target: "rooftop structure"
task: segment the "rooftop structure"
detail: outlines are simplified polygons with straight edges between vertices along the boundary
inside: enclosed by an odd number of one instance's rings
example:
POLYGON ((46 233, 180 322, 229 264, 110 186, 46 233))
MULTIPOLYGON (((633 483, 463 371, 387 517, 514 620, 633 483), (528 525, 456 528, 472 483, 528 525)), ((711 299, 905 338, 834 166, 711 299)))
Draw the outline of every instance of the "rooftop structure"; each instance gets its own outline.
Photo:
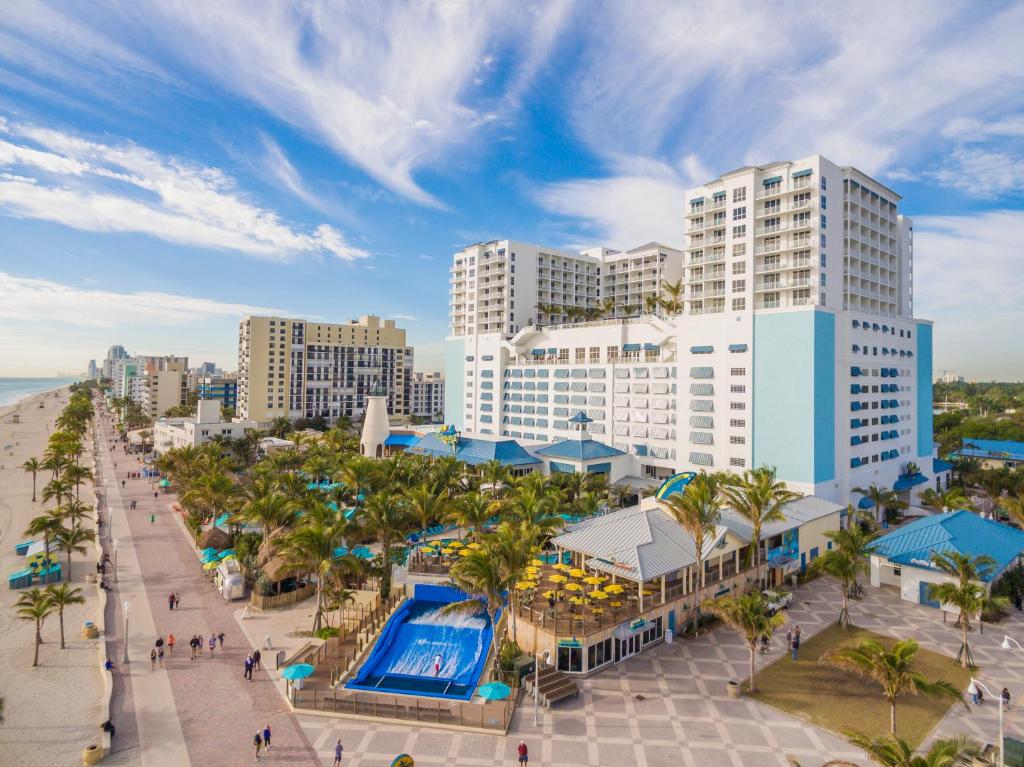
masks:
POLYGON ((500 440, 462 437, 456 435, 454 439, 447 438, 441 433, 430 433, 425 435, 414 445, 408 448, 408 453, 437 457, 454 457, 472 466, 496 460, 504 465, 514 469, 532 468, 540 464, 540 460, 530 455, 519 443, 512 439, 500 440))
POLYGON ((1024 442, 969 438, 962 438, 960 448, 952 455, 956 457, 975 458, 980 459, 986 468, 1002 466, 1014 467, 1018 462, 1024 462, 1024 442))

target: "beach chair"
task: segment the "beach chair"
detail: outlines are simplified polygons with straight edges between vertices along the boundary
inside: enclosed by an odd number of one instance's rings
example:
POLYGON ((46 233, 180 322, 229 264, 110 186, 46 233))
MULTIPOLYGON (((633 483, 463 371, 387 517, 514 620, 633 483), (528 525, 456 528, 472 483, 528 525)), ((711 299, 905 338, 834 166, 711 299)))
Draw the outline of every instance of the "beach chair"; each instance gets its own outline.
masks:
POLYGON ((30 540, 15 544, 15 551, 17 555, 21 556, 25 556, 28 552, 28 548, 36 541, 33 540, 30 540))
POLYGON ((9 589, 19 589, 28 587, 32 585, 33 574, 31 569, 25 569, 12 573, 9 577, 9 589))
POLYGON ((40 571, 40 582, 48 584, 53 583, 59 583, 62 579, 62 564, 54 564, 44 571, 40 571))

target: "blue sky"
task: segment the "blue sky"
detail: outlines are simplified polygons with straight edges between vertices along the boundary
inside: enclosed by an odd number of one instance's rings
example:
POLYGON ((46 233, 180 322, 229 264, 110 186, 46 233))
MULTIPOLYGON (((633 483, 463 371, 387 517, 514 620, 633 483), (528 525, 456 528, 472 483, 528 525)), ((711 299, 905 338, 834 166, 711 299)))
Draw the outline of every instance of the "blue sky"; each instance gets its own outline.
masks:
POLYGON ((447 274, 451 253, 475 241, 505 237, 566 247, 600 244, 625 249, 654 239, 681 246, 683 191, 740 165, 820 154, 871 173, 904 195, 903 211, 916 219, 915 314, 936 320, 936 367, 978 378, 1021 379, 1024 348, 1011 334, 1024 324, 1024 268, 1024 69, 1020 64, 1024 3, 718 3, 558 1, 538 3, 221 0, 217 3, 7 0, 0 31, 0 376, 77 371, 115 342, 143 354, 176 353, 235 367, 238 318, 245 313, 273 311, 336 322, 370 312, 398 319, 417 348, 417 368, 439 367, 447 313, 447 274))

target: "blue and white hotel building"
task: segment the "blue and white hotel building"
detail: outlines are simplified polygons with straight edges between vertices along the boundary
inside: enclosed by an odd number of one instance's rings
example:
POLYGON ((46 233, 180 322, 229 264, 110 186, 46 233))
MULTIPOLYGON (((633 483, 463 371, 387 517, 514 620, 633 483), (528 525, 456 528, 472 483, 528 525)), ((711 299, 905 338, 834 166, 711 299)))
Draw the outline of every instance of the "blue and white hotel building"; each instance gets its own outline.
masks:
POLYGON ((628 454, 635 477, 660 479, 685 470, 737 471, 768 464, 795 490, 841 503, 859 501, 851 488, 874 484, 911 493, 932 479, 932 324, 912 316, 913 223, 898 212, 899 195, 858 170, 815 157, 735 170, 686 194, 687 241, 683 252, 653 243, 625 253, 600 248, 577 254, 558 253, 557 268, 544 262, 543 249, 506 240, 477 244, 453 256, 451 329, 446 351, 446 419, 464 434, 514 438, 528 445, 555 442, 571 437, 570 417, 582 409, 591 420, 589 435, 628 454), (631 297, 660 293, 679 274, 684 289, 676 312, 631 310, 628 318, 544 325, 525 308, 554 303, 588 308, 619 297, 625 280, 631 297), (619 271, 615 289, 603 294, 609 268, 619 271))

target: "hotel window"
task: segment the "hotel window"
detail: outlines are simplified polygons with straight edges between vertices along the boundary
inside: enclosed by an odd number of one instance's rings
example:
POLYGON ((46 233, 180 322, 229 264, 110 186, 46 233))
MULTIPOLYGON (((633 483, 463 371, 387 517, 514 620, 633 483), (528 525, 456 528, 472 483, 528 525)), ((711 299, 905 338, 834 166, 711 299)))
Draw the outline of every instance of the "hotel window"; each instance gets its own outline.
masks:
POLYGON ((732 218, 733 221, 738 221, 745 220, 746 216, 746 206, 736 207, 733 211, 732 218))
POLYGON ((745 410, 745 402, 730 402, 730 410, 745 410))
POLYGON ((734 244, 732 247, 732 256, 735 257, 744 256, 746 253, 746 243, 741 243, 739 244, 734 244))
POLYGON ((820 185, 823 192, 827 190, 827 180, 825 177, 821 177, 820 181, 820 185))
POLYGON ((731 384, 730 389, 731 393, 744 394, 746 389, 745 385, 741 384, 731 384))
POLYGON ((827 207, 827 198, 825 195, 821 195, 820 198, 820 206, 823 210, 828 208, 827 207))
POLYGON ((745 467, 745 459, 741 458, 730 458, 730 466, 737 467, 745 467))
POLYGON ((745 311, 745 299, 746 298, 742 297, 732 299, 732 311, 745 311))
POLYGON ((745 428, 745 419, 730 419, 730 427, 739 428, 745 428))
POLYGON ((827 228, 827 220, 826 215, 822 214, 820 217, 820 227, 823 229, 827 228))
POLYGON ((589 347, 589 363, 599 363, 600 359, 600 347, 589 347))
POLYGON ((746 372, 745 368, 738 367, 730 368, 730 374, 734 376, 745 376, 746 372))
POLYGON ((742 202, 746 200, 747 192, 746 187, 740 187, 733 190, 733 203, 737 203, 742 202))
POLYGON ((732 263, 732 273, 735 275, 745 274, 746 268, 746 261, 740 261, 732 263))
POLYGON ((735 435, 730 437, 730 444, 741 445, 745 444, 745 436, 735 435))
POLYGON ((746 225, 740 225, 732 227, 732 236, 734 239, 744 237, 746 234, 746 225))
POLYGON ((732 292, 745 292, 745 280, 733 280, 731 287, 732 292))
POLYGON ((821 233, 820 238, 820 247, 825 249, 826 245, 826 235, 821 233))
POLYGON ((578 364, 585 363, 587 350, 584 348, 579 347, 575 349, 575 362, 578 364))

